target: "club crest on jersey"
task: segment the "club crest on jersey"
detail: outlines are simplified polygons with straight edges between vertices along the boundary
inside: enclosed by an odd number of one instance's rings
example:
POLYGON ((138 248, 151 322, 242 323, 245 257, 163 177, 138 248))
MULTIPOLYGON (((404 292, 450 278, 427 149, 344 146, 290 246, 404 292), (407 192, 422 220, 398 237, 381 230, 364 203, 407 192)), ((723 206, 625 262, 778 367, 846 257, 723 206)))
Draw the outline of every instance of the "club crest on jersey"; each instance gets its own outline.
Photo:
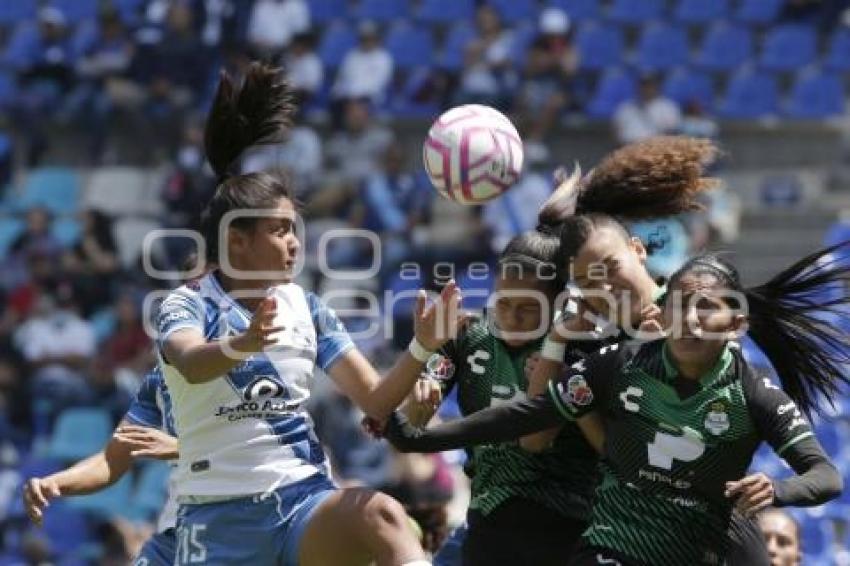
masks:
POLYGON ((271 397, 279 397, 283 395, 284 391, 283 385, 273 379, 269 376, 259 376, 244 389, 242 394, 245 401, 255 401, 259 399, 271 397))
POLYGON ((583 375, 577 374, 569 378, 567 385, 567 395, 570 403, 576 406, 588 406, 593 400, 593 394, 592 390, 588 385, 583 375))
POLYGON ((706 415, 704 423, 705 428, 711 433, 717 437, 727 431, 730 427, 729 417, 725 403, 721 401, 715 401, 710 404, 709 412, 706 415))
POLYGON ((442 381, 450 380, 454 375, 456 368, 450 359, 439 354, 433 354, 427 361, 423 374, 426 377, 442 381))

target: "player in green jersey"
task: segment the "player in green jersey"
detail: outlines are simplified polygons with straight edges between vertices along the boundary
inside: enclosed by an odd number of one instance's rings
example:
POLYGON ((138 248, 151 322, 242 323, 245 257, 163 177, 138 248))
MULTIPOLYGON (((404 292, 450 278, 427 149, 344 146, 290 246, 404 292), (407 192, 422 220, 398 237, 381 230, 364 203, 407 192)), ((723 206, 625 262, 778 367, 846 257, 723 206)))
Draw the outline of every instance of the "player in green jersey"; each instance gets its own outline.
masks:
POLYGON ((849 277, 850 269, 823 261, 834 249, 814 253, 759 287, 744 289, 734 267, 716 256, 695 257, 672 277, 662 313, 668 335, 661 341, 610 346, 573 367, 549 387, 547 395, 482 411, 469 417, 425 431, 415 430, 396 415, 388 428, 388 436, 403 449, 427 450, 446 449, 458 443, 477 443, 505 439, 550 427, 561 419, 596 427, 586 416, 596 413, 604 418, 605 475, 596 493, 590 526, 583 536, 583 547, 572 564, 722 564, 728 543, 727 529, 733 506, 749 515, 769 505, 817 505, 840 494, 842 479, 823 451, 802 414, 816 409, 818 394, 830 400, 847 380, 841 364, 847 363, 846 339, 839 330, 822 324, 817 316, 824 311, 847 317, 848 295, 821 305, 813 299, 819 291, 849 277), (753 373, 731 341, 746 329, 778 370, 785 391, 753 373), (776 482, 761 474, 743 476, 760 441, 768 441, 799 475, 776 482))

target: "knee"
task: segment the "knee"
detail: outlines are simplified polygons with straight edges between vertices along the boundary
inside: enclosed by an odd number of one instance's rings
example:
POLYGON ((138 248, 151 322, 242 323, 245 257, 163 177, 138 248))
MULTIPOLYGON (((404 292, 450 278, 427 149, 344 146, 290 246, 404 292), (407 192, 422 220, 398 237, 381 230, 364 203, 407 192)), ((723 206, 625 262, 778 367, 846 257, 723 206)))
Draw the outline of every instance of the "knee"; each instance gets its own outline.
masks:
POLYGON ((405 528, 407 521, 407 516, 401 504, 391 497, 377 492, 370 502, 364 508, 363 516, 364 522, 372 529, 380 531, 388 528, 393 529, 398 529, 405 528))

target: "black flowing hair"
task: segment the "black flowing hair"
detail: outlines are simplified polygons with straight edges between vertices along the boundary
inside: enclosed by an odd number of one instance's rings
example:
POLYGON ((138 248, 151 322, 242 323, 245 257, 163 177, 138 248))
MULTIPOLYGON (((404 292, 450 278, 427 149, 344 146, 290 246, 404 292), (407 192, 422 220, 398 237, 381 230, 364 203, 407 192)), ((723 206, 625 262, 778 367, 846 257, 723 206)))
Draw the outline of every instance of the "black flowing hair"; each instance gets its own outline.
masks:
POLYGON ((845 286, 850 279, 850 265, 842 264, 833 254, 838 250, 850 246, 850 240, 806 256, 761 285, 745 288, 741 284, 737 268, 716 254, 705 254, 690 259, 670 279, 671 286, 685 275, 710 273, 731 289, 742 293, 747 302, 749 335, 772 363, 785 391, 809 418, 812 412, 820 412, 819 397, 823 397, 831 404, 842 387, 850 383, 845 366, 850 363, 850 342, 846 331, 824 321, 823 314, 829 314, 850 322, 850 294, 845 286), (830 294, 834 289, 840 289, 839 293, 830 294))
MULTIPOLYGON (((201 223, 207 251, 207 261, 217 262, 220 254, 219 241, 221 222, 227 213, 238 210, 275 208, 282 197, 294 201, 294 192, 288 177, 281 172, 261 172, 246 174, 237 174, 240 155, 251 146, 279 141, 289 129, 296 111, 292 90, 279 69, 256 62, 251 64, 241 85, 237 85, 226 72, 222 72, 214 99, 206 121, 204 137, 206 155, 220 184, 203 212, 201 223)), ((234 219, 230 226, 246 230, 254 227, 257 217, 241 216, 234 219)))

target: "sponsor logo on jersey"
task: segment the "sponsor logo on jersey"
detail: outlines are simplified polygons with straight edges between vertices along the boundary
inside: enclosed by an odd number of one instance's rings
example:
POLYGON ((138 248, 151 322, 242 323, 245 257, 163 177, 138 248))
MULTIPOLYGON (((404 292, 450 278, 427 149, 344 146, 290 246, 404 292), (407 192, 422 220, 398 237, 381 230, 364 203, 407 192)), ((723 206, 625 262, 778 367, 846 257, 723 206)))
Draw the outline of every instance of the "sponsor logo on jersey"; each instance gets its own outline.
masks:
POLYGON ((269 397, 278 397, 282 396, 285 390, 284 386, 270 376, 259 376, 243 389, 242 395, 244 401, 253 401, 269 397))
POLYGON ((163 316, 161 322, 163 324, 168 324, 184 320, 190 319, 192 315, 189 311, 182 309, 177 309, 170 312, 166 312, 163 316))
POLYGON ((704 421, 705 428, 713 435, 718 436, 727 431, 730 427, 729 416, 727 412, 727 408, 725 403, 721 401, 715 401, 710 404, 709 410, 704 421))
POLYGON ((685 480, 679 479, 675 479, 670 475, 660 472, 641 468, 638 473, 640 479, 656 483, 660 483, 678 489, 686 490, 691 488, 692 484, 685 480))
POLYGON ((448 381, 454 376, 456 368, 450 359, 440 354, 434 354, 429 357, 423 372, 424 377, 435 379, 439 381, 448 381))
POLYGON ((236 405, 225 405, 219 406, 215 414, 216 417, 226 417, 228 421, 233 422, 248 418, 271 418, 278 417, 284 414, 290 414, 297 410, 300 402, 282 398, 286 393, 286 387, 270 375, 259 375, 242 389, 241 396, 243 402, 236 405))
POLYGON ((584 376, 580 374, 574 375, 568 380, 567 389, 568 402, 576 406, 588 406, 593 400, 593 394, 592 390, 587 383, 584 376))

